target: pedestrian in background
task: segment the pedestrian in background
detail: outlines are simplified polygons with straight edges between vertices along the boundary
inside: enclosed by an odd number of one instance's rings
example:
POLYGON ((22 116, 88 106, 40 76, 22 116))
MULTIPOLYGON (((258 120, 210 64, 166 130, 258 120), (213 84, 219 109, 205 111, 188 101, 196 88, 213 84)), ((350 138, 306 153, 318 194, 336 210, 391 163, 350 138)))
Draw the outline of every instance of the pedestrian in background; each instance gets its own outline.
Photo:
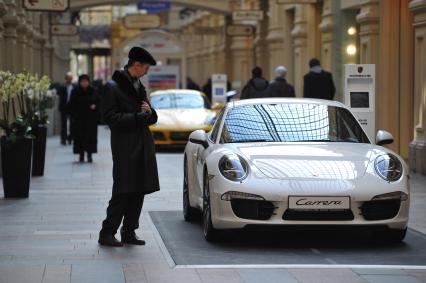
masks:
POLYGON ((331 73, 323 70, 318 59, 314 58, 309 61, 310 71, 304 77, 304 98, 315 98, 333 100, 335 93, 335 87, 331 73))
POLYGON ((65 76, 65 80, 64 85, 58 88, 57 94, 59 97, 59 102, 58 109, 60 113, 61 124, 61 144, 66 145, 67 140, 69 145, 72 141, 72 120, 69 114, 67 106, 71 96, 71 94, 75 86, 73 83, 73 76, 71 72, 68 72, 65 76), (69 125, 67 124, 69 120, 69 125))
POLYGON ((102 101, 103 105, 104 118, 111 131, 111 146, 113 162, 113 181, 112 196, 109 202, 106 219, 102 222, 102 228, 99 234, 99 244, 109 246, 122 246, 123 244, 144 245, 145 241, 138 238, 135 231, 139 226, 139 220, 145 195, 152 193, 159 190, 159 184, 154 141, 148 126, 156 123, 158 118, 156 112, 150 105, 145 88, 141 83, 140 78, 147 74, 150 66, 157 63, 148 51, 140 47, 133 47, 128 54, 129 61, 124 70, 115 71, 111 81, 107 83, 102 101), (122 221, 123 225, 121 229, 121 243, 116 239, 115 235, 122 221))
POLYGON ((275 73, 276 77, 275 80, 270 83, 269 88, 269 93, 270 97, 295 97, 295 94, 294 87, 286 81, 286 79, 287 69, 283 66, 279 66, 275 69, 275 73))
POLYGON ((200 86, 194 81, 189 77, 187 77, 187 89, 195 90, 200 91, 200 86))
POLYGON ((269 83, 267 80, 262 77, 263 72, 261 68, 257 66, 252 69, 252 77, 243 88, 240 99, 260 98, 269 96, 269 88, 268 90, 269 83))
POLYGON ((84 154, 87 153, 87 161, 93 163, 92 154, 97 152, 97 133, 99 98, 95 90, 90 84, 90 79, 88 75, 81 75, 78 80, 78 87, 74 88, 68 105, 71 116, 73 120, 73 129, 74 139, 73 150, 74 154, 79 154, 79 161, 84 163, 84 154))
POLYGON ((205 95, 206 95, 210 102, 212 102, 212 82, 211 78, 208 78, 207 82, 206 83, 203 87, 202 90, 205 95))

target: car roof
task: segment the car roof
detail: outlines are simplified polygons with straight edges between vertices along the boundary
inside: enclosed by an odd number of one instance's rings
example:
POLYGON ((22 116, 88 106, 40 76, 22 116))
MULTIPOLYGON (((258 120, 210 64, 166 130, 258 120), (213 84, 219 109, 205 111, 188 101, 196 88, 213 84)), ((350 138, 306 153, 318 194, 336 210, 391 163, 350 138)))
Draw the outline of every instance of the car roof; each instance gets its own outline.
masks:
POLYGON ((248 99, 233 101, 227 104, 228 108, 243 106, 247 105, 264 104, 290 103, 299 104, 314 104, 331 106, 347 108, 343 103, 337 101, 320 99, 304 98, 256 98, 254 99, 248 99))
POLYGON ((187 89, 169 89, 165 90, 158 90, 151 93, 150 96, 160 95, 171 94, 196 94, 205 96, 205 94, 203 92, 195 90, 187 89))

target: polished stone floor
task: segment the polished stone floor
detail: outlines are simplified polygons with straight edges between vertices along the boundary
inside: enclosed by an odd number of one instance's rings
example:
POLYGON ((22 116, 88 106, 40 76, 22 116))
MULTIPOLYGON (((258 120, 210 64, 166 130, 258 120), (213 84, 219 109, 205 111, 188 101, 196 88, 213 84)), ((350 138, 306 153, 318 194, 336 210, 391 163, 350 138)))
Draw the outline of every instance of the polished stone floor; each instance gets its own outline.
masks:
MULTIPOLYGON (((58 137, 49 138, 45 176, 32 179, 30 195, 29 199, 13 200, 2 198, 2 184, 0 190, 0 283, 52 282, 56 283, 67 282, 83 283, 88 282, 243 282, 251 283, 288 282, 426 282, 426 272, 421 265, 416 269, 392 268, 384 266, 342 266, 330 264, 326 266, 305 266, 301 265, 287 266, 261 265, 249 266, 250 260, 246 259, 242 262, 235 261, 233 265, 214 266, 210 265, 176 265, 151 219, 149 212, 162 211, 178 216, 181 208, 182 156, 180 152, 162 152, 157 155, 160 174, 161 191, 147 197, 138 234, 147 240, 147 245, 142 247, 107 248, 97 245, 97 236, 110 194, 112 180, 111 175, 112 162, 109 147, 109 132, 100 126, 99 137, 99 153, 95 155, 93 164, 80 164, 72 153, 72 146, 60 146, 58 137)), ((426 177, 413 174, 411 179, 412 197, 410 228, 426 234, 426 177)), ((199 253, 206 258, 210 255, 201 249, 194 249, 192 253, 199 253)))

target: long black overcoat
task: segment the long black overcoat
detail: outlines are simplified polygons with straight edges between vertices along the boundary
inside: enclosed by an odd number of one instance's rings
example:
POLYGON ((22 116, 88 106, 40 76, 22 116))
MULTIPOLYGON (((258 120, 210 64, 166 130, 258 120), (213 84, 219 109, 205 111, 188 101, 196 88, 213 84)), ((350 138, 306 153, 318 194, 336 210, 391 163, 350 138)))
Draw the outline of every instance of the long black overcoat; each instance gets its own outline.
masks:
POLYGON ((304 75, 304 98, 315 98, 333 100, 335 93, 335 87, 331 73, 323 70, 321 73, 310 72, 304 75))
POLYGON ((90 86, 85 90, 79 87, 74 88, 71 94, 70 100, 67 107, 72 117, 73 122, 72 127, 73 137, 74 141, 73 146, 73 152, 77 154, 86 152, 95 153, 97 152, 97 126, 99 102, 99 98, 94 88, 90 86), (89 107, 94 104, 96 107, 94 110, 89 107))
POLYGON ((123 71, 117 71, 113 74, 112 81, 107 83, 102 101, 104 118, 106 123, 111 128, 111 146, 113 162, 113 194, 130 193, 139 193, 148 194, 159 190, 159 184, 156 159, 155 154, 155 147, 152 135, 149 129, 149 125, 156 123, 158 118, 154 108, 150 114, 141 112, 141 102, 143 100, 149 103, 145 89, 142 85, 138 94, 130 80, 123 71))

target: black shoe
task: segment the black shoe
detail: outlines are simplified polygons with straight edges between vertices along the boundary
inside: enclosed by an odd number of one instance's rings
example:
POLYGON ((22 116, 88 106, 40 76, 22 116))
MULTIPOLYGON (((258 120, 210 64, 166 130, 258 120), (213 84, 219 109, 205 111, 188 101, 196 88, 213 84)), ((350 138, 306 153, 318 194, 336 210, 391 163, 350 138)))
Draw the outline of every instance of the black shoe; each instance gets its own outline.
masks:
POLYGON ((117 247, 121 247, 124 245, 119 241, 112 235, 107 235, 109 236, 99 236, 99 238, 98 242, 100 245, 107 246, 117 247))
POLYGON ((84 154, 80 154, 79 158, 79 162, 84 162, 84 154))
POLYGON ((125 244, 138 245, 145 245, 145 241, 138 238, 134 232, 130 233, 121 233, 121 243, 125 244))
POLYGON ((87 157, 88 162, 91 163, 93 162, 92 155, 90 154, 88 154, 87 157))

